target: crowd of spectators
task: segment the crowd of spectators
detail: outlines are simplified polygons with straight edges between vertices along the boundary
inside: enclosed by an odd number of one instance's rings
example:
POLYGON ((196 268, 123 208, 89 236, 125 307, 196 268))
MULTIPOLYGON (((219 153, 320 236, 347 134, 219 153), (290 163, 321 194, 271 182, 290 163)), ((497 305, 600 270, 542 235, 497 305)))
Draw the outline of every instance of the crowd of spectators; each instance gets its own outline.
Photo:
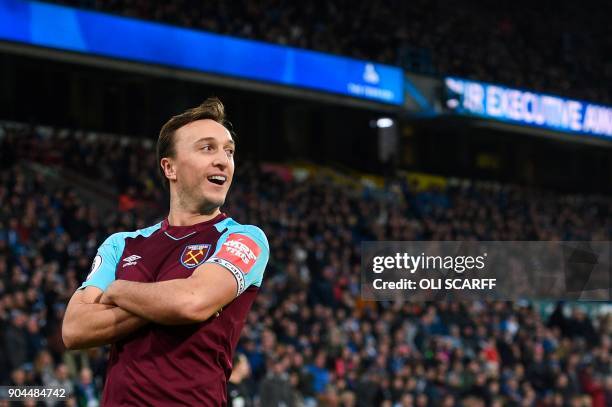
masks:
POLYGON ((311 0, 292 2, 280 0, 245 0, 226 2, 204 2, 192 0, 51 0, 60 3, 215 32, 348 56, 401 66, 412 72, 441 75, 454 75, 611 104, 610 81, 612 77, 612 61, 608 50, 612 48, 612 34, 608 18, 612 10, 610 3, 602 0, 590 0, 586 2, 519 1, 490 3, 482 0, 472 0, 455 3, 433 0, 404 1, 400 0, 364 1, 337 0, 322 2, 311 0))
POLYGON ((160 190, 156 178, 156 168, 147 164, 155 160, 155 153, 152 142, 125 137, 116 137, 98 133, 57 129, 50 127, 33 127, 16 124, 7 132, 0 150, 0 158, 8 165, 19 157, 58 168, 66 168, 79 175, 94 181, 106 197, 118 198, 120 209, 148 209, 156 213, 166 207, 167 199, 165 194, 160 190), (141 208, 141 202, 149 202, 148 208, 141 208), (36 137, 30 136, 36 133, 36 137))
MULTIPOLYGON (((240 222, 256 224, 267 233, 272 253, 263 283, 240 340, 229 396, 264 406, 288 405, 421 407, 444 406, 585 406, 608 407, 612 402, 611 346, 612 314, 588 311, 578 304, 558 304, 551 314, 532 302, 370 302, 360 299, 360 241, 365 240, 558 240, 612 240, 612 197, 564 196, 550 192, 501 185, 465 183, 443 189, 418 191, 406 181, 390 180, 384 189, 355 189, 324 178, 284 179, 253 162, 243 162, 238 158, 236 174, 225 211, 240 222)), ((145 227, 163 218, 165 208, 160 204, 151 216, 142 208, 163 195, 156 178, 153 146, 142 141, 123 141, 28 128, 14 129, 0 129, 0 384, 61 385, 70 397, 69 405, 94 406, 99 400, 104 378, 107 348, 66 352, 61 341, 61 322, 67 301, 86 276, 98 245, 111 233, 145 227), (58 188, 26 164, 34 160, 49 166, 63 166, 103 183, 143 192, 143 205, 102 213, 96 203, 81 198, 78 188, 58 188), (139 160, 131 161, 127 148, 139 151, 139 160), (61 153, 65 160, 56 160, 51 152, 61 153)))

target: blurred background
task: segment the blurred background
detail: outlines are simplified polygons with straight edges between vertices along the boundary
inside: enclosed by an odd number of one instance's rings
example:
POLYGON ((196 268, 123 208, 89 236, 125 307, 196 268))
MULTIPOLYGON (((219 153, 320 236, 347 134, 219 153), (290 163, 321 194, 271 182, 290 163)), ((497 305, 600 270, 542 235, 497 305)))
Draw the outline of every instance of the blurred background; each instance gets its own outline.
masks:
POLYGON ((612 240, 612 50, 611 3, 601 0, 580 2, 524 1, 493 3, 476 0, 449 3, 437 0, 319 1, 74 0, 41 2, 0 0, 0 385, 61 385, 69 390, 69 405, 98 406, 104 380, 107 348, 66 352, 61 339, 61 322, 68 299, 87 275, 98 245, 111 233, 146 227, 167 215, 167 197, 158 180, 155 145, 159 129, 170 117, 215 95, 221 98, 237 135, 236 177, 224 210, 239 222, 260 225, 270 240, 271 256, 263 285, 240 339, 229 393, 234 406, 597 406, 612 406, 611 346, 611 303, 542 301, 425 303, 364 302, 360 297, 360 241, 375 240, 612 240))

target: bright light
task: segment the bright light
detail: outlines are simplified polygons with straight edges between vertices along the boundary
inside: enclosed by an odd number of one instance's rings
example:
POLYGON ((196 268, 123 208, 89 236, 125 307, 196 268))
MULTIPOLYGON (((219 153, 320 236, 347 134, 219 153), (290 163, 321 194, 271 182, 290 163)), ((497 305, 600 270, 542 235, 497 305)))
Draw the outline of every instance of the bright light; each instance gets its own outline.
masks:
POLYGON ((447 99, 447 104, 448 108, 453 109, 457 108, 459 105, 459 101, 455 99, 449 99, 448 101, 447 99))
POLYGON ((384 118, 379 118, 376 122, 376 126, 379 128, 388 128, 393 126, 394 125, 394 121, 392 120, 394 119, 382 117, 384 118))

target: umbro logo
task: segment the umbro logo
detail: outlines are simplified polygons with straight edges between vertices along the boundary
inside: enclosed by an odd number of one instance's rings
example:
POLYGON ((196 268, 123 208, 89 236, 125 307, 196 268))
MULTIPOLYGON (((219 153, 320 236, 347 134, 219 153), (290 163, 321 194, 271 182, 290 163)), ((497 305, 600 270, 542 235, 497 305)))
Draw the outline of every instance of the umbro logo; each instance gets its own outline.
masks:
POLYGON ((123 268, 129 266, 138 264, 137 263, 137 261, 142 257, 137 255, 136 255, 132 255, 123 259, 123 268))

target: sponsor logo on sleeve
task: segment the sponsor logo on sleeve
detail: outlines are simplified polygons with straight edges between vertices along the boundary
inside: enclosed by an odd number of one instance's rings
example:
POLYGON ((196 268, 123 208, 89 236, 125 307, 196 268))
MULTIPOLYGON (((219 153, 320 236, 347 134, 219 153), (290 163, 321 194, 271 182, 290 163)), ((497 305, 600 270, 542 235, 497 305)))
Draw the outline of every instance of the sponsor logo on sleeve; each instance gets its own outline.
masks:
POLYGON ((222 245, 221 249, 219 251, 215 256, 216 258, 224 260, 232 264, 240 270, 243 274, 247 274, 253 267, 261 251, 260 246, 250 238, 244 235, 238 234, 231 234, 228 238, 222 245))

